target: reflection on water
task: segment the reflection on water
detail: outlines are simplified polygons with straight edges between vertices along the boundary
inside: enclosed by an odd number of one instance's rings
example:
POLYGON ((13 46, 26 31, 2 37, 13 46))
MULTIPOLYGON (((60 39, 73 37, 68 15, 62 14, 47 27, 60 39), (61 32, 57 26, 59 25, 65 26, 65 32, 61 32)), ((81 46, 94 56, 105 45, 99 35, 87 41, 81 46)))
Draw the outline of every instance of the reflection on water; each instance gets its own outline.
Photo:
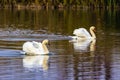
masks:
POLYGON ((76 52, 86 52, 90 51, 94 52, 96 47, 95 48, 96 42, 96 40, 91 40, 93 41, 89 40, 78 40, 80 41, 77 40, 73 42, 73 45, 76 52))
MULTIPOLYGON (((66 56, 58 56, 57 59, 54 60, 52 59, 51 65, 53 65, 52 68, 53 66, 53 71, 57 73, 56 74, 57 76, 61 76, 62 78, 59 80, 63 79, 62 80, 66 79, 64 80, 70 80, 70 79, 74 80, 89 79, 87 80, 91 79, 94 80, 94 78, 97 79, 102 79, 104 80, 105 76, 104 63, 102 61, 98 61, 97 58, 98 57, 90 57, 89 54, 77 54, 73 56, 72 55, 66 56), (63 58, 63 60, 60 59, 63 58)), ((55 58, 54 56, 53 58, 55 58)))
POLYGON ((49 11, 39 10, 41 11, 23 10, 1 10, 0 17, 0 80, 55 80, 119 80, 120 78, 120 62, 119 64, 120 56, 120 40, 119 17, 120 13, 119 11, 113 12, 101 10, 80 10, 76 11, 68 10, 59 11, 55 10, 49 11), (29 56, 23 55, 21 54, 22 50, 22 46, 25 41, 41 41, 47 38, 50 42, 50 46, 48 46, 48 48, 51 54, 49 55, 29 56), (88 30, 90 25, 95 25, 97 28, 97 37, 96 41, 92 41, 75 42, 71 43, 69 42, 70 38, 67 36, 72 36, 72 34, 73 30, 80 27, 84 27, 88 30))
POLYGON ((23 66, 28 70, 32 70, 37 69, 38 70, 42 68, 43 70, 47 70, 48 68, 48 62, 49 56, 47 55, 39 55, 37 56, 25 56, 23 59, 23 66))

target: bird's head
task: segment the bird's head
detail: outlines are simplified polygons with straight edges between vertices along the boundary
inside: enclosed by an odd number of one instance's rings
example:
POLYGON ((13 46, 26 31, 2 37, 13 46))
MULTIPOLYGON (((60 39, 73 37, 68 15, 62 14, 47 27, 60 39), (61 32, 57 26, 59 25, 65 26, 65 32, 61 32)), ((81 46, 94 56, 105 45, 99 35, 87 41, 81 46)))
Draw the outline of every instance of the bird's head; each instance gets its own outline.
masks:
POLYGON ((47 39, 46 39, 42 41, 42 44, 48 44, 49 40, 47 39))
POLYGON ((91 26, 90 29, 95 32, 96 32, 95 27, 96 26, 91 26))

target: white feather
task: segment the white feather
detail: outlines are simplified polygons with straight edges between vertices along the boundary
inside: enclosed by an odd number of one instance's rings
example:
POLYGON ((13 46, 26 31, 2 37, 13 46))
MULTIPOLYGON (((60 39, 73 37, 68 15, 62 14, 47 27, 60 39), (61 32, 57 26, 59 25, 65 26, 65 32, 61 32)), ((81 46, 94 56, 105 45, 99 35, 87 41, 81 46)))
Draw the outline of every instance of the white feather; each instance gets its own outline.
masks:
POLYGON ((75 29, 73 32, 73 34, 77 36, 82 37, 88 38, 92 36, 90 34, 85 28, 78 28, 80 29, 75 29))
POLYGON ((44 50, 42 46, 42 43, 39 43, 34 41, 32 42, 25 42, 23 45, 23 51, 27 52, 25 53, 28 54, 44 54, 44 50))

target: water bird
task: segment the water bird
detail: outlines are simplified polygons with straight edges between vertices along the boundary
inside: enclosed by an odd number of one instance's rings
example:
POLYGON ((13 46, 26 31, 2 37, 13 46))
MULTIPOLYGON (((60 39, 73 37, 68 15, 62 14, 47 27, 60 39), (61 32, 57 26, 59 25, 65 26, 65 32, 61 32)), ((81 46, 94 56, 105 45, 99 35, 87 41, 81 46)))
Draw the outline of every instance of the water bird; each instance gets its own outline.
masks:
POLYGON ((93 26, 92 26, 88 29, 90 30, 90 34, 85 28, 79 28, 74 30, 73 33, 75 36, 72 36, 72 39, 68 42, 73 42, 74 48, 76 51, 84 52, 89 50, 90 47, 90 51, 94 51, 95 50, 95 46, 92 45, 95 45, 96 41, 95 27, 93 26))
POLYGON ((23 51, 24 51, 26 55, 35 55, 44 54, 48 54, 49 52, 49 51, 46 45, 48 44, 48 40, 46 39, 42 41, 42 42, 43 43, 34 41, 30 42, 28 41, 23 44, 23 51))
POLYGON ((84 40, 88 39, 91 40, 96 39, 95 30, 95 26, 91 26, 89 30, 90 30, 90 34, 85 28, 79 28, 74 30, 73 33, 75 36, 72 36, 72 39, 77 40, 84 40))

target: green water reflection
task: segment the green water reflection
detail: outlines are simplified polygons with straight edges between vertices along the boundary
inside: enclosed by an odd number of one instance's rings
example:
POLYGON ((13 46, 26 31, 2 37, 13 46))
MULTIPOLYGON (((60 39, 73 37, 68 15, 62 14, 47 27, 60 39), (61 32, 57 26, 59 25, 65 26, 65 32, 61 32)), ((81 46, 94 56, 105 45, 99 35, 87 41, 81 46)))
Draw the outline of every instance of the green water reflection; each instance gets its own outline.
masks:
POLYGON ((82 27, 89 28, 89 26, 93 25, 97 27, 99 29, 107 29, 107 31, 112 30, 112 31, 119 30, 115 28, 119 28, 120 24, 119 25, 120 14, 119 10, 115 10, 113 11, 100 9, 98 10, 47 10, 15 10, 1 9, 0 16, 0 27, 3 28, 16 28, 23 29, 38 30, 42 29, 44 30, 48 30, 48 33, 63 34, 67 35, 72 34, 72 32, 75 28, 82 27))

